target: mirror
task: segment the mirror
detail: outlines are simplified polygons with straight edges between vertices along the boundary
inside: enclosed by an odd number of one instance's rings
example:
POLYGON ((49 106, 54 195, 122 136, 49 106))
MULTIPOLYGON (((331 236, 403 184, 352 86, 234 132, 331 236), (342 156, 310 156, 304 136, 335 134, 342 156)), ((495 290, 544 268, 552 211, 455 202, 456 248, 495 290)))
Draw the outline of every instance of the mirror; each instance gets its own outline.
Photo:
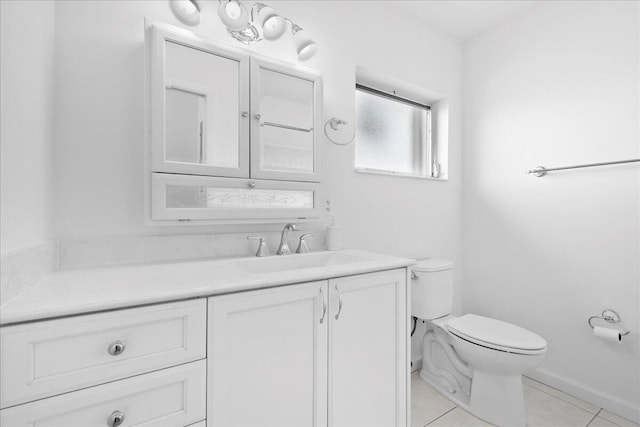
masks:
POLYGON ((165 161, 233 168, 239 167, 239 137, 238 62, 223 57, 172 42, 167 42, 165 48, 166 57, 165 66, 165 161))

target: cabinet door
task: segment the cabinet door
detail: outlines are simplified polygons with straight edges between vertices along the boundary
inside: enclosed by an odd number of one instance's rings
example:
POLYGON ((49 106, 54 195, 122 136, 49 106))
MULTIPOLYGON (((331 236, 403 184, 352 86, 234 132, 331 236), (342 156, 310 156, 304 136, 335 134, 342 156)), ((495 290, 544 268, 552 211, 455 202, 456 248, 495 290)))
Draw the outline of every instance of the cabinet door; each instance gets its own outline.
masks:
POLYGON ((252 124, 251 129, 251 174, 253 178, 319 182, 319 140, 316 127, 320 125, 321 81, 319 75, 252 58, 251 87, 252 124))
POLYGON ((256 426, 287 427, 326 426, 327 336, 328 311, 327 281, 209 298, 208 358, 208 411, 207 422, 209 427, 256 426))
POLYGON ((161 26, 155 26, 150 29, 150 59, 151 155, 153 172, 179 173, 216 176, 249 177, 249 56, 221 48, 197 37, 170 31, 161 26))
POLYGON ((407 379, 408 375, 407 348, 408 344, 407 321, 406 270, 389 271, 335 279, 329 281, 331 307, 329 321, 329 427, 374 427, 405 426, 407 422, 407 379))

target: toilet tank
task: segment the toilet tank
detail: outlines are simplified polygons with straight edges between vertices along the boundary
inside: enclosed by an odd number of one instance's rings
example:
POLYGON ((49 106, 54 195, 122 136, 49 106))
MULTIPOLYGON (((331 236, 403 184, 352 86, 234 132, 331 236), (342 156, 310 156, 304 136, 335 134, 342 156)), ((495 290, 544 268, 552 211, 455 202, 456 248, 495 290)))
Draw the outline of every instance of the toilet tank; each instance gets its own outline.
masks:
POLYGON ((419 260, 417 264, 411 267, 412 271, 411 308, 412 316, 425 320, 429 320, 445 316, 451 314, 453 305, 453 262, 448 260, 432 258, 434 259, 419 260))

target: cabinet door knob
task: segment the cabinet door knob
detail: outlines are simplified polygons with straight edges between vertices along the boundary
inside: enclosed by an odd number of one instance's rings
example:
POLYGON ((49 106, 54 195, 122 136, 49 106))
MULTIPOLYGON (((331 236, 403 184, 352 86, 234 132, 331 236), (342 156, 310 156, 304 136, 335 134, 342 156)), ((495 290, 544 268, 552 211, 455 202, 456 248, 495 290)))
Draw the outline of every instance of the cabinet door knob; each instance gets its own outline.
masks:
POLYGON ((124 352, 126 347, 124 342, 120 340, 119 340, 112 342, 109 346, 108 350, 109 354, 113 356, 117 356, 123 353, 124 352))
POLYGON ((243 118, 247 118, 249 116, 249 112, 245 110, 244 109, 241 113, 241 115, 243 118))
POLYGON ((342 297, 337 285, 335 285, 335 289, 337 293, 338 299, 338 310, 336 314, 335 315, 335 319, 338 320, 342 310, 342 297))
POLYGON ((261 118, 261 114, 258 113, 257 112, 254 116, 256 120, 260 120, 261 118))
POLYGON ((118 411, 114 411, 109 417, 107 424, 110 427, 116 427, 120 426, 124 422, 125 416, 124 412, 118 411))
POLYGON ((252 189, 256 187, 256 185, 255 181, 248 181, 247 186, 252 189))

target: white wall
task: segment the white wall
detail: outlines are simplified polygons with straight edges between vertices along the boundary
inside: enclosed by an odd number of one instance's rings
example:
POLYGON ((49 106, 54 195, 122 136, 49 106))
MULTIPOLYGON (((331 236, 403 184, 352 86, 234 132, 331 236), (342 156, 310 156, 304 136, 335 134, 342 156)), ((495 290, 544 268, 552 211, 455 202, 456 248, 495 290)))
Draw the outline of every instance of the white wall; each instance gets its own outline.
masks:
POLYGON ((4 254, 19 249, 40 244, 52 237, 52 182, 54 67, 55 41, 55 4, 51 2, 29 1, 1 1, 0 6, 0 42, 0 88, 0 123, 0 236, 0 253, 4 254))
POLYGON ((544 2, 530 11, 466 44, 464 54, 465 135, 463 200, 464 248, 464 309, 515 323, 537 332, 549 341, 547 359, 536 376, 555 386, 637 420, 640 397, 639 295, 640 273, 640 169, 637 164, 554 173, 538 179, 523 172, 539 165, 550 167, 639 157, 639 2, 577 2, 544 2), (632 332, 620 346, 595 339, 586 323, 588 316, 598 315, 605 308, 617 309, 632 332))
MULTIPOLYGON (((319 53, 306 65, 324 72, 325 118, 337 116, 354 123, 354 89, 356 64, 372 70, 446 96, 450 103, 450 180, 446 182, 357 174, 353 170, 354 145, 340 147, 324 142, 323 163, 326 187, 333 202, 338 223, 344 226, 344 246, 415 257, 440 256, 460 260, 460 222, 461 63, 462 51, 460 43, 431 30, 407 15, 396 15, 392 4, 383 2, 311 1, 270 2, 278 12, 293 19, 312 35, 320 46, 319 53)), ((61 239, 83 238, 88 236, 210 232, 229 230, 225 228, 152 228, 144 226, 143 179, 144 97, 143 18, 147 17, 179 26, 170 11, 166 0, 158 1, 96 2, 61 1, 57 2, 57 58, 59 93, 56 105, 60 118, 57 128, 56 230, 61 239)), ((225 31, 216 14, 217 2, 205 2, 201 24, 194 31, 210 38, 239 46, 225 31)), ((289 34, 276 42, 262 42, 253 47, 257 52, 291 62, 297 62, 289 34)))

